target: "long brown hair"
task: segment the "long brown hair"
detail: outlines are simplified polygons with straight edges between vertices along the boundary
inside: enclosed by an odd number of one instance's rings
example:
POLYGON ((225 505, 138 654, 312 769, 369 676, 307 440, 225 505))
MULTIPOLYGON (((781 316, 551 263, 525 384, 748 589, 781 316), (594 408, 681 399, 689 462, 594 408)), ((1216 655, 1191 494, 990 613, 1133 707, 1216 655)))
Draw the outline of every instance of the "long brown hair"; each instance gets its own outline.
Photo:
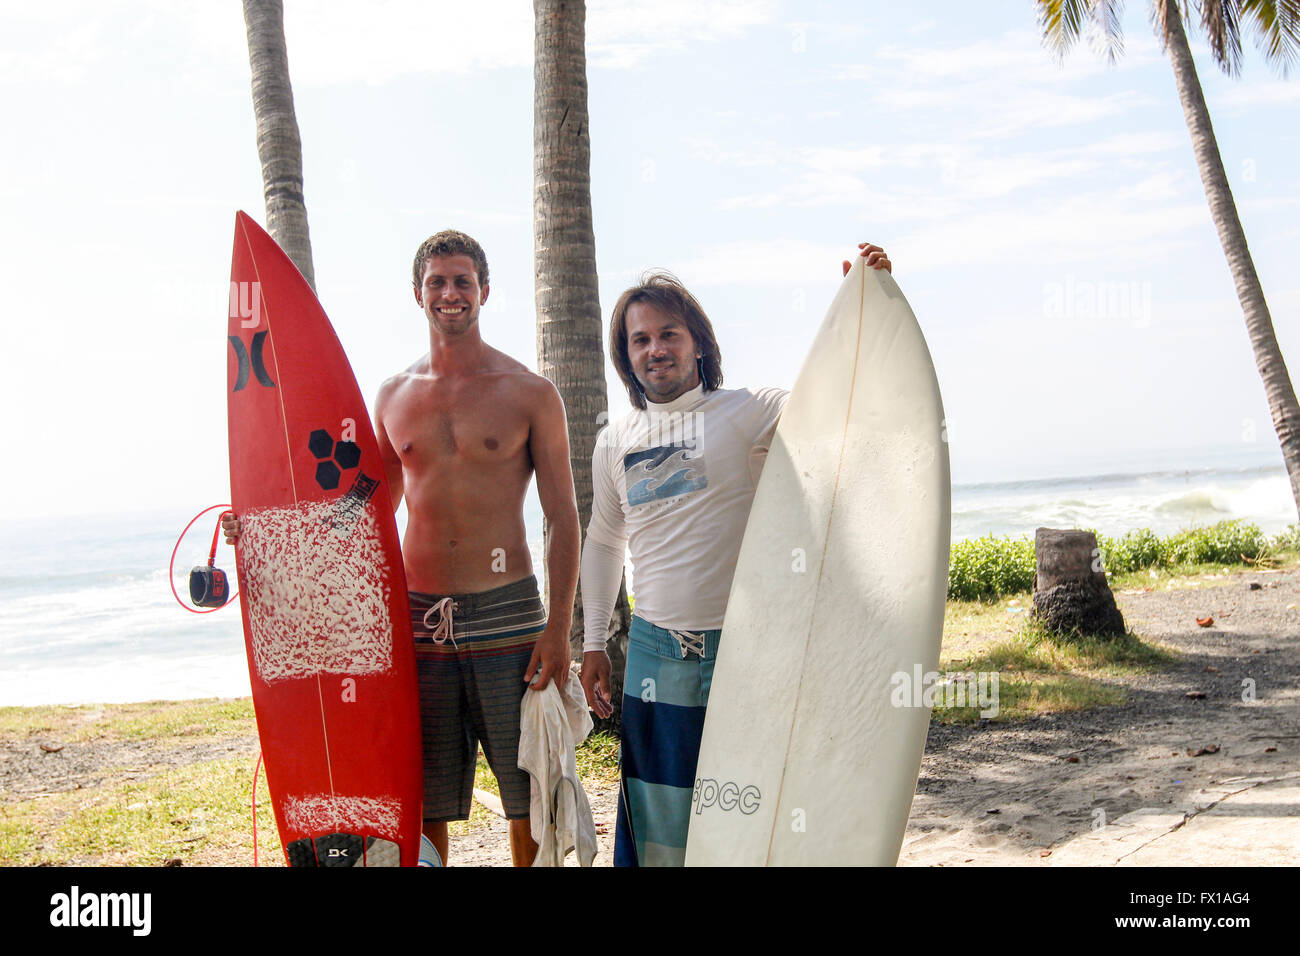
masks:
POLYGON ((720 388, 723 380, 720 351, 711 322, 695 298, 674 275, 665 271, 644 273, 638 285, 628 289, 618 299, 612 314, 609 336, 610 357, 627 390, 632 406, 645 410, 647 403, 644 392, 632 369, 629 357, 626 323, 627 311, 635 302, 645 302, 684 322, 701 355, 697 363, 700 378, 706 393, 720 388))

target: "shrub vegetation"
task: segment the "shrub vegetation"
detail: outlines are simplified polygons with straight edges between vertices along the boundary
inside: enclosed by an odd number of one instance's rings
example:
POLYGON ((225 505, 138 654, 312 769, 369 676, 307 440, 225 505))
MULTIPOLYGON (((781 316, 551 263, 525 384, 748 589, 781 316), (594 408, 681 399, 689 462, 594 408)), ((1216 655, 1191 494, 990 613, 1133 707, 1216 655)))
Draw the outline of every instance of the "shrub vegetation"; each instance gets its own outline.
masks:
MULTIPOLYGON (((1162 538, 1149 529, 1133 530, 1119 537, 1097 535, 1102 564, 1107 574, 1121 574, 1150 569, 1166 570, 1201 565, 1254 565, 1270 562, 1284 552, 1300 552, 1300 525, 1294 525, 1271 538, 1253 524, 1240 521, 1225 521, 1211 526, 1186 530, 1162 538)), ((956 543, 951 547, 948 593, 950 599, 971 601, 992 599, 1032 590, 1035 567, 1034 543, 1027 535, 1018 538, 989 536, 956 543)))

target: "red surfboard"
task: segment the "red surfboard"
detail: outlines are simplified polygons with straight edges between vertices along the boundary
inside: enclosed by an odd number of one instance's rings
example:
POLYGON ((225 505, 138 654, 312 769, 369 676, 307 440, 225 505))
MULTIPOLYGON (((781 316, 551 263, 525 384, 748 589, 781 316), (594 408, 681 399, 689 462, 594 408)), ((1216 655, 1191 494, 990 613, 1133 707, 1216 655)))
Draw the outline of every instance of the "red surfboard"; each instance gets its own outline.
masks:
POLYGON ((286 254, 248 215, 236 213, 228 331, 228 418, 232 505, 242 524, 236 554, 253 697, 269 789, 289 866, 408 865, 418 862, 423 797, 417 681, 407 591, 388 484, 366 407, 347 359, 316 296, 286 254))

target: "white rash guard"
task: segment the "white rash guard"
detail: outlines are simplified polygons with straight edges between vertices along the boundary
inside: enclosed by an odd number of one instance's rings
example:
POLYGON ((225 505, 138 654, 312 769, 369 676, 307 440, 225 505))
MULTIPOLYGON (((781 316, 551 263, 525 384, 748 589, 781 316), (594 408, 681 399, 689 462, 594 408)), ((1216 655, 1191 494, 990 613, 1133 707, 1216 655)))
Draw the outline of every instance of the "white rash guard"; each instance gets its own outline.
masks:
POLYGON ((720 628, 758 478, 788 393, 776 388, 703 391, 699 386, 671 402, 637 410, 600 433, 593 457, 593 506, 581 562, 582 597, 585 622, 584 651, 603 650, 623 568, 625 548, 630 551, 635 578, 635 611, 638 617, 664 628, 696 631, 720 628))

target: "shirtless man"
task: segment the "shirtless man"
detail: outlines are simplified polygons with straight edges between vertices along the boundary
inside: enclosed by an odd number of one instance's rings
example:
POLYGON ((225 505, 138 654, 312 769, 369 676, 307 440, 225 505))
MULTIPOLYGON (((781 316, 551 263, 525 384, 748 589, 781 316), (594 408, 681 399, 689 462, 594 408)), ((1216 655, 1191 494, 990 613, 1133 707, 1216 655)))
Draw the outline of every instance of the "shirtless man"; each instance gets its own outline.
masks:
POLYGON ((564 684, 570 663, 569 635, 578 572, 579 528, 570 464, 565 409, 553 384, 481 340, 478 318, 489 292, 487 261, 479 244, 460 232, 444 231, 423 242, 413 264, 414 295, 429 324, 430 352, 381 385, 375 408, 375 431, 396 510, 405 494, 409 518, 402 548, 416 641, 425 765, 425 832, 446 862, 449 820, 468 819, 479 742, 498 781, 510 829, 512 858, 516 866, 530 866, 538 849, 530 834, 529 775, 517 767, 521 699, 526 685, 539 692, 554 678, 564 684), (541 606, 526 536, 522 504, 533 472, 549 528, 550 614, 541 606))

